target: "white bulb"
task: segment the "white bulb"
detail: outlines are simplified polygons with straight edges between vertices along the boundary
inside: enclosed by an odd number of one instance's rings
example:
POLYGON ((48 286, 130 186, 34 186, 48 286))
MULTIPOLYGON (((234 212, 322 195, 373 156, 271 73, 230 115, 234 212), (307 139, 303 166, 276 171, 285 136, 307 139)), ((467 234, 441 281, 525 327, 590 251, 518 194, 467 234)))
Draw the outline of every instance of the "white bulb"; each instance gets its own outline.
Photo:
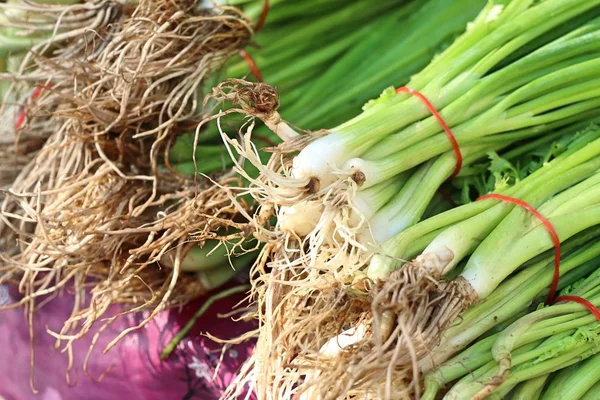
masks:
POLYGON ((290 206, 285 206, 280 208, 278 218, 278 222, 281 229, 287 232, 291 232, 301 237, 309 235, 316 227, 321 217, 324 206, 316 202, 303 202, 290 206))
POLYGON ((321 189, 335 181, 332 171, 336 169, 347 160, 348 154, 344 147, 340 137, 335 133, 330 134, 314 141, 306 146, 293 160, 292 169, 292 177, 299 179, 306 178, 315 178, 319 179, 321 189))

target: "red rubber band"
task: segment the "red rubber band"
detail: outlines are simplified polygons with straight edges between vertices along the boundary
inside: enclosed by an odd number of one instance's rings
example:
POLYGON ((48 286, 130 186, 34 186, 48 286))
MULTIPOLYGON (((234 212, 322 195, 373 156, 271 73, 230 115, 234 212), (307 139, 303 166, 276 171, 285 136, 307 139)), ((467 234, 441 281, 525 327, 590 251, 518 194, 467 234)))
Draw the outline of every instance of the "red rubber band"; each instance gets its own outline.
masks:
POLYGON ((15 122, 15 130, 20 130, 23 125, 25 121, 25 111, 26 110, 22 109, 19 114, 15 122))
POLYGON ((556 298, 555 303, 562 302, 575 302, 580 304, 587 308, 600 322, 600 310, 590 302, 582 297, 576 296, 566 295, 568 296, 560 296, 556 298))
POLYGON ((450 128, 432 103, 420 92, 407 87, 401 87, 396 89, 395 93, 409 93, 415 96, 421 100, 431 113, 437 120, 447 135, 452 145, 456 160, 456 165, 452 174, 449 178, 450 181, 457 176, 462 167, 463 159, 458 142, 455 137, 450 128))
POLYGON ((240 50, 240 54, 249 66, 251 72, 259 82, 263 81, 261 72, 251 56, 244 50, 240 50))
POLYGON ((476 201, 488 199, 496 199, 515 204, 529 211, 544 224, 551 236, 555 248, 554 271, 553 278, 549 293, 546 302, 547 305, 552 304, 555 296, 559 281, 560 275, 560 260, 561 256, 560 245, 560 239, 553 225, 534 208, 523 200, 510 197, 505 195, 492 193, 479 197, 476 201))
MULTIPOLYGON (((31 98, 32 100, 36 99, 40 96, 43 91, 45 87, 41 86, 37 86, 32 93, 31 98)), ((50 87, 53 85, 49 84, 48 87, 50 87)))
POLYGON ((262 29, 263 26, 266 20, 269 10, 270 7, 269 0, 264 0, 263 8, 261 14, 257 23, 254 29, 254 32, 257 32, 262 29))
MULTIPOLYGON (((25 121, 26 114, 25 111, 25 106, 23 106, 15 122, 15 129, 18 130, 22 127, 25 121)), ((49 88, 53 86, 52 83, 48 83, 48 85, 46 86, 37 86, 32 93, 33 94, 29 97, 33 100, 34 100, 40 97, 42 93, 45 88, 49 88)))

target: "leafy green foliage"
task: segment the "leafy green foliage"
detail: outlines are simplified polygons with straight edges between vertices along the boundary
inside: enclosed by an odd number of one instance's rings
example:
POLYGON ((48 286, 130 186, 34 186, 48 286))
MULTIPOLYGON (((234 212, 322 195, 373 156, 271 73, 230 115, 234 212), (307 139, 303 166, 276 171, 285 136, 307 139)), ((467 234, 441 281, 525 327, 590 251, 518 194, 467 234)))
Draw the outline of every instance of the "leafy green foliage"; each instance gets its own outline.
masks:
POLYGON ((510 148, 500 154, 493 152, 488 153, 487 158, 465 169, 453 183, 454 188, 459 192, 457 203, 464 204, 474 201, 478 197, 487 193, 500 191, 515 184, 546 165, 552 160, 572 147, 578 144, 577 139, 588 132, 600 130, 599 125, 592 124, 575 134, 568 133, 553 140, 542 143, 538 140, 522 144, 515 148, 510 148))

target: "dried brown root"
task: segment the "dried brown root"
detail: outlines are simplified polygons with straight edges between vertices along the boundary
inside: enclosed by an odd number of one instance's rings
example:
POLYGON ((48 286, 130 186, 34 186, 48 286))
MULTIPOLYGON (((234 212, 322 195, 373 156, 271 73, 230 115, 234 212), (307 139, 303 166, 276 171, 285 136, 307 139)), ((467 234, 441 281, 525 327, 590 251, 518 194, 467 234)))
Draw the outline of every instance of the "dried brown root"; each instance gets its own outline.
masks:
MULTIPOLYGON (((185 244, 193 240, 200 244, 209 239, 218 239, 230 244, 233 252, 247 235, 246 226, 235 222, 240 210, 250 210, 248 204, 235 198, 226 187, 242 186, 239 180, 224 176, 189 180, 169 173, 158 163, 182 125, 202 119, 203 111, 197 99, 202 96, 201 85, 226 59, 248 43, 252 32, 249 22, 234 9, 226 8, 220 14, 210 10, 198 10, 196 1, 141 0, 134 8, 110 1, 92 1, 85 4, 106 7, 97 30, 91 29, 82 38, 56 35, 55 40, 75 40, 57 51, 41 51, 30 59, 34 66, 27 74, 7 76, 17 82, 35 82, 46 86, 45 95, 27 109, 27 123, 19 134, 25 138, 41 123, 49 124, 43 142, 3 195, 0 211, 0 253, 2 268, 0 282, 18 282, 22 298, 20 302, 31 312, 46 298, 65 290, 74 291, 77 298, 71 316, 61 331, 53 334, 67 345, 83 335, 114 304, 123 304, 123 312, 150 311, 147 319, 118 336, 109 347, 129 331, 141 327, 160 311, 182 304, 205 291, 194 276, 182 273, 179 266, 185 244), (173 268, 161 268, 158 260, 167 252, 175 252, 173 268)), ((100 9, 94 9, 94 19, 100 15, 100 9)))
POLYGON ((339 252, 336 257, 326 257, 318 261, 310 269, 306 268, 306 262, 295 258, 301 254, 292 242, 287 244, 273 243, 266 245, 259 261, 253 268, 253 297, 258 306, 257 317, 260 323, 258 343, 252 358, 245 366, 245 374, 241 375, 224 398, 235 398, 244 385, 253 385, 260 398, 286 398, 284 394, 299 393, 309 387, 297 387, 298 383, 315 364, 324 367, 332 362, 331 358, 321 356, 318 351, 329 339, 350 326, 348 322, 360 321, 372 301, 366 294, 368 289, 362 281, 360 286, 348 276, 341 278, 347 256, 339 252))
POLYGON ((341 173, 339 181, 328 187, 316 187, 308 180, 295 179, 290 175, 291 157, 314 137, 310 135, 301 136, 272 149, 273 154, 266 166, 261 163, 259 151, 251 141, 255 118, 261 114, 252 107, 255 102, 247 91, 256 88, 255 84, 231 81, 216 90, 214 96, 219 101, 230 101, 240 108, 221 112, 217 118, 231 112, 238 112, 250 116, 246 132, 239 138, 230 138, 221 131, 235 164, 235 171, 252 183, 249 187, 239 191, 238 195, 251 195, 258 205, 257 213, 247 216, 254 235, 266 244, 259 262, 253 269, 253 298, 257 305, 257 317, 260 323, 258 343, 253 356, 244 367, 243 373, 223 398, 236 399, 244 386, 252 386, 260 398, 291 398, 292 394, 310 395, 316 388, 318 393, 323 386, 316 386, 323 379, 334 383, 334 374, 321 373, 328 370, 339 374, 340 379, 325 394, 323 398, 333 398, 354 388, 344 378, 346 371, 338 369, 336 358, 320 354, 321 347, 341 332, 363 322, 369 324, 372 298, 368 295, 370 282, 362 277, 362 272, 372 250, 358 239, 367 222, 365 218, 356 218, 357 213, 351 201, 359 185, 354 179, 341 173), (272 216, 279 216, 283 207, 296 205, 300 200, 319 205, 321 212, 315 227, 303 238, 281 225, 281 221, 271 225, 272 216), (240 155, 244 161, 250 162, 261 171, 258 178, 248 175, 235 155, 240 155))
POLYGON ((236 107, 217 114, 215 119, 234 112, 251 117, 239 136, 230 137, 221 130, 222 136, 227 145, 237 173, 250 182, 249 187, 237 192, 239 196, 248 195, 253 197, 258 208, 254 215, 246 215, 254 235, 265 244, 262 255, 262 261, 253 270, 253 298, 259 310, 257 316, 261 325, 259 343, 254 355, 254 368, 246 367, 247 375, 240 378, 231 393, 256 379, 256 389, 259 394, 281 397, 283 392, 298 391, 295 386, 300 376, 295 366, 314 365, 317 358, 328 364, 328 359, 319 356, 318 351, 326 341, 348 327, 369 310, 370 299, 353 288, 370 252, 367 246, 358 239, 366 224, 366 219, 355 218, 357 214, 351 201, 359 185, 351 177, 340 174, 340 180, 327 188, 314 187, 310 180, 294 179, 290 172, 292 156, 317 136, 304 135, 285 142, 275 148, 267 149, 273 153, 267 164, 263 164, 258 150, 252 140, 255 117, 267 122, 271 118, 278 121, 276 92, 265 85, 236 80, 227 80, 213 91, 212 98, 218 103, 229 102, 236 107), (281 216, 287 206, 296 206, 302 200, 309 206, 316 205, 320 212, 315 221, 315 226, 307 228, 307 236, 299 236, 294 230, 287 230, 281 216), (260 172, 259 177, 249 176, 238 156, 245 162, 251 162, 260 172), (274 216, 278 216, 276 224, 271 223, 274 216))
POLYGON ((9 4, 0 4, 0 11, 3 15, 0 26, 19 29, 22 37, 38 38, 31 50, 24 55, 19 66, 14 66, 11 72, 0 73, 0 80, 9 85, 6 94, 1 100, 0 112, 3 124, 0 128, 0 187, 5 188, 16 179, 20 171, 32 160, 51 134, 58 129, 57 122, 43 117, 33 118, 36 113, 48 117, 53 104, 57 102, 48 90, 41 91, 32 98, 31 84, 36 83, 40 86, 47 86, 53 75, 35 69, 35 62, 42 66, 46 59, 50 64, 46 69, 54 67, 60 59, 63 63, 91 53, 100 51, 104 43, 97 39, 113 29, 110 25, 121 20, 123 16, 124 6, 112 1, 102 0, 95 0, 79 4, 68 5, 44 4, 29 1, 13 2, 9 4), (31 116, 24 119, 25 125, 20 129, 16 130, 16 125, 22 111, 31 116), (40 34, 48 37, 40 42, 40 34))
POLYGON ((237 79, 227 79, 212 90, 212 94, 206 98, 205 103, 215 103, 214 108, 224 103, 228 103, 233 106, 215 114, 207 120, 219 119, 226 115, 236 113, 246 116, 249 121, 241 129, 240 140, 228 137, 221 129, 222 138, 229 146, 231 157, 237 160, 238 156, 258 169, 261 174, 257 177, 251 177, 238 165, 238 172, 252 183, 251 187, 260 204, 268 202, 278 205, 291 205, 299 200, 308 196, 314 196, 321 188, 317 188, 310 179, 297 179, 292 177, 290 172, 293 156, 310 142, 327 133, 326 131, 314 132, 308 132, 304 135, 300 135, 278 114, 279 101, 276 89, 264 83, 255 83, 237 79), (273 153, 266 165, 261 161, 256 145, 252 142, 254 123, 257 117, 276 133, 281 135, 284 141, 275 147, 261 149, 273 153))
POLYGON ((420 398, 419 364, 439 342, 442 334, 468 306, 476 302, 476 295, 466 282, 459 278, 452 281, 441 281, 438 276, 433 276, 417 266, 410 264, 391 274, 387 281, 378 283, 366 293, 362 293, 352 312, 346 313, 350 290, 346 288, 341 302, 329 304, 329 316, 323 311, 315 321, 308 317, 312 311, 301 312, 302 307, 312 306, 308 295, 284 310, 281 299, 264 313, 270 312, 277 320, 269 323, 266 315, 259 340, 263 350, 254 355, 255 377, 266 376, 258 384, 263 396, 286 392, 303 393, 301 399, 337 399, 358 397, 384 399, 420 398), (302 341, 301 331, 308 338, 311 331, 319 332, 318 337, 302 341), (333 324, 326 328, 328 321, 337 321, 337 334, 333 324), (345 330, 356 338, 339 335, 345 330))
MULTIPOLYGON (((260 398, 291 398, 296 394, 301 399, 333 399, 358 397, 375 398, 409 398, 418 392, 418 369, 412 368, 435 342, 423 340, 417 318, 424 314, 432 315, 431 320, 452 320, 462 308, 456 307, 456 314, 439 310, 432 299, 444 291, 439 282, 418 274, 421 269, 411 268, 407 276, 393 276, 388 284, 371 290, 369 281, 360 277, 372 250, 357 239, 367 221, 357 222, 351 218, 356 215, 350 200, 358 184, 350 177, 336 186, 310 193, 305 182, 294 182, 290 177, 286 160, 291 143, 285 143, 276 149, 268 164, 262 167, 257 151, 249 140, 252 124, 240 141, 225 136, 225 140, 234 150, 262 170, 259 179, 243 176, 253 183, 244 194, 252 194, 261 208, 251 223, 256 236, 268 244, 264 248, 262 262, 254 267, 253 297, 257 303, 260 326, 258 343, 252 358, 245 366, 242 374, 223 398, 236 399, 243 386, 252 386, 260 398), (316 228, 305 237, 299 237, 282 228, 280 224, 270 225, 266 222, 284 206, 307 198, 321 204, 323 210, 316 228), (323 346, 335 341, 340 332, 354 329, 361 331, 357 341, 340 349, 337 355, 325 351, 323 346), (394 293, 406 303, 401 306, 396 305, 389 297, 394 293), (416 336, 419 340, 417 348, 412 348, 416 336), (408 288, 420 295, 411 301, 413 294, 408 288), (430 293, 424 299, 422 293, 430 293)), ((237 164, 237 171, 243 175, 242 165, 237 164)))
POLYGON ((14 97, 21 101, 19 94, 23 94, 23 90, 27 91, 26 83, 38 83, 45 86, 53 77, 51 70, 57 65, 67 68, 77 63, 76 60, 101 52, 106 43, 101 39, 117 28, 113 24, 119 24, 130 7, 111 0, 93 0, 71 5, 44 4, 23 0, 6 4, 0 4, 0 8, 4 17, 0 26, 20 29, 20 36, 31 37, 34 45, 23 57, 16 71, 0 74, 0 79, 12 82, 10 89, 2 102, 3 111, 6 105, 12 105, 15 100, 8 100, 14 97), (49 62, 44 71, 39 69, 45 61, 49 62), (12 9, 18 12, 7 12, 12 9))
MULTIPOLYGON (((420 398, 420 384, 419 369, 420 363, 440 341, 442 333, 456 320, 460 313, 476 301, 477 296, 467 283, 460 278, 450 281, 440 281, 438 276, 433 276, 418 265, 407 264, 404 268, 391 274, 388 280, 375 288, 372 309, 374 322, 373 331, 381 334, 374 334, 368 342, 361 345, 354 354, 348 355, 342 364, 346 366, 359 373, 359 382, 362 371, 369 371, 364 373, 371 385, 378 381, 380 385, 378 395, 382 398, 393 398, 392 384, 396 382, 397 376, 405 377, 406 389, 413 393, 414 397, 420 398), (387 326, 390 314, 394 316, 391 329, 387 326), (390 335, 384 334, 392 330, 390 335)), ((353 389, 360 390, 360 384, 354 384, 353 389)), ((322 380, 321 384, 326 388, 327 382, 322 380)), ((372 389, 365 387, 364 392, 372 389)))
POLYGON ((227 113, 236 112, 240 112, 248 116, 256 117, 262 120, 268 128, 272 130, 283 142, 292 142, 300 136, 288 123, 283 120, 277 110, 279 107, 278 91, 273 87, 264 83, 256 83, 250 82, 240 79, 227 79, 213 89, 213 93, 204 101, 214 100, 218 103, 222 103, 228 100, 233 105, 242 109, 230 109, 227 113))

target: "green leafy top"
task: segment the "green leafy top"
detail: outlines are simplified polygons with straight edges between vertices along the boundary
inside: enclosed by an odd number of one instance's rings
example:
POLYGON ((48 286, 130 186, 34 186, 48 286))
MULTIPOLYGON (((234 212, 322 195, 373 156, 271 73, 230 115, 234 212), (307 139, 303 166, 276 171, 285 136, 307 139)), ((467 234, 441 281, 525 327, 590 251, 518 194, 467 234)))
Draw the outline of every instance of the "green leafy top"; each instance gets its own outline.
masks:
POLYGON ((493 152, 488 153, 487 159, 464 169, 453 183, 454 187, 460 191, 460 196, 458 203, 465 204, 484 194, 501 190, 513 185, 547 164, 553 159, 578 144, 578 138, 587 133, 600 131, 599 125, 593 124, 575 133, 571 132, 563 135, 553 140, 536 140, 529 143, 523 144, 516 148, 512 148, 500 154, 493 152))

